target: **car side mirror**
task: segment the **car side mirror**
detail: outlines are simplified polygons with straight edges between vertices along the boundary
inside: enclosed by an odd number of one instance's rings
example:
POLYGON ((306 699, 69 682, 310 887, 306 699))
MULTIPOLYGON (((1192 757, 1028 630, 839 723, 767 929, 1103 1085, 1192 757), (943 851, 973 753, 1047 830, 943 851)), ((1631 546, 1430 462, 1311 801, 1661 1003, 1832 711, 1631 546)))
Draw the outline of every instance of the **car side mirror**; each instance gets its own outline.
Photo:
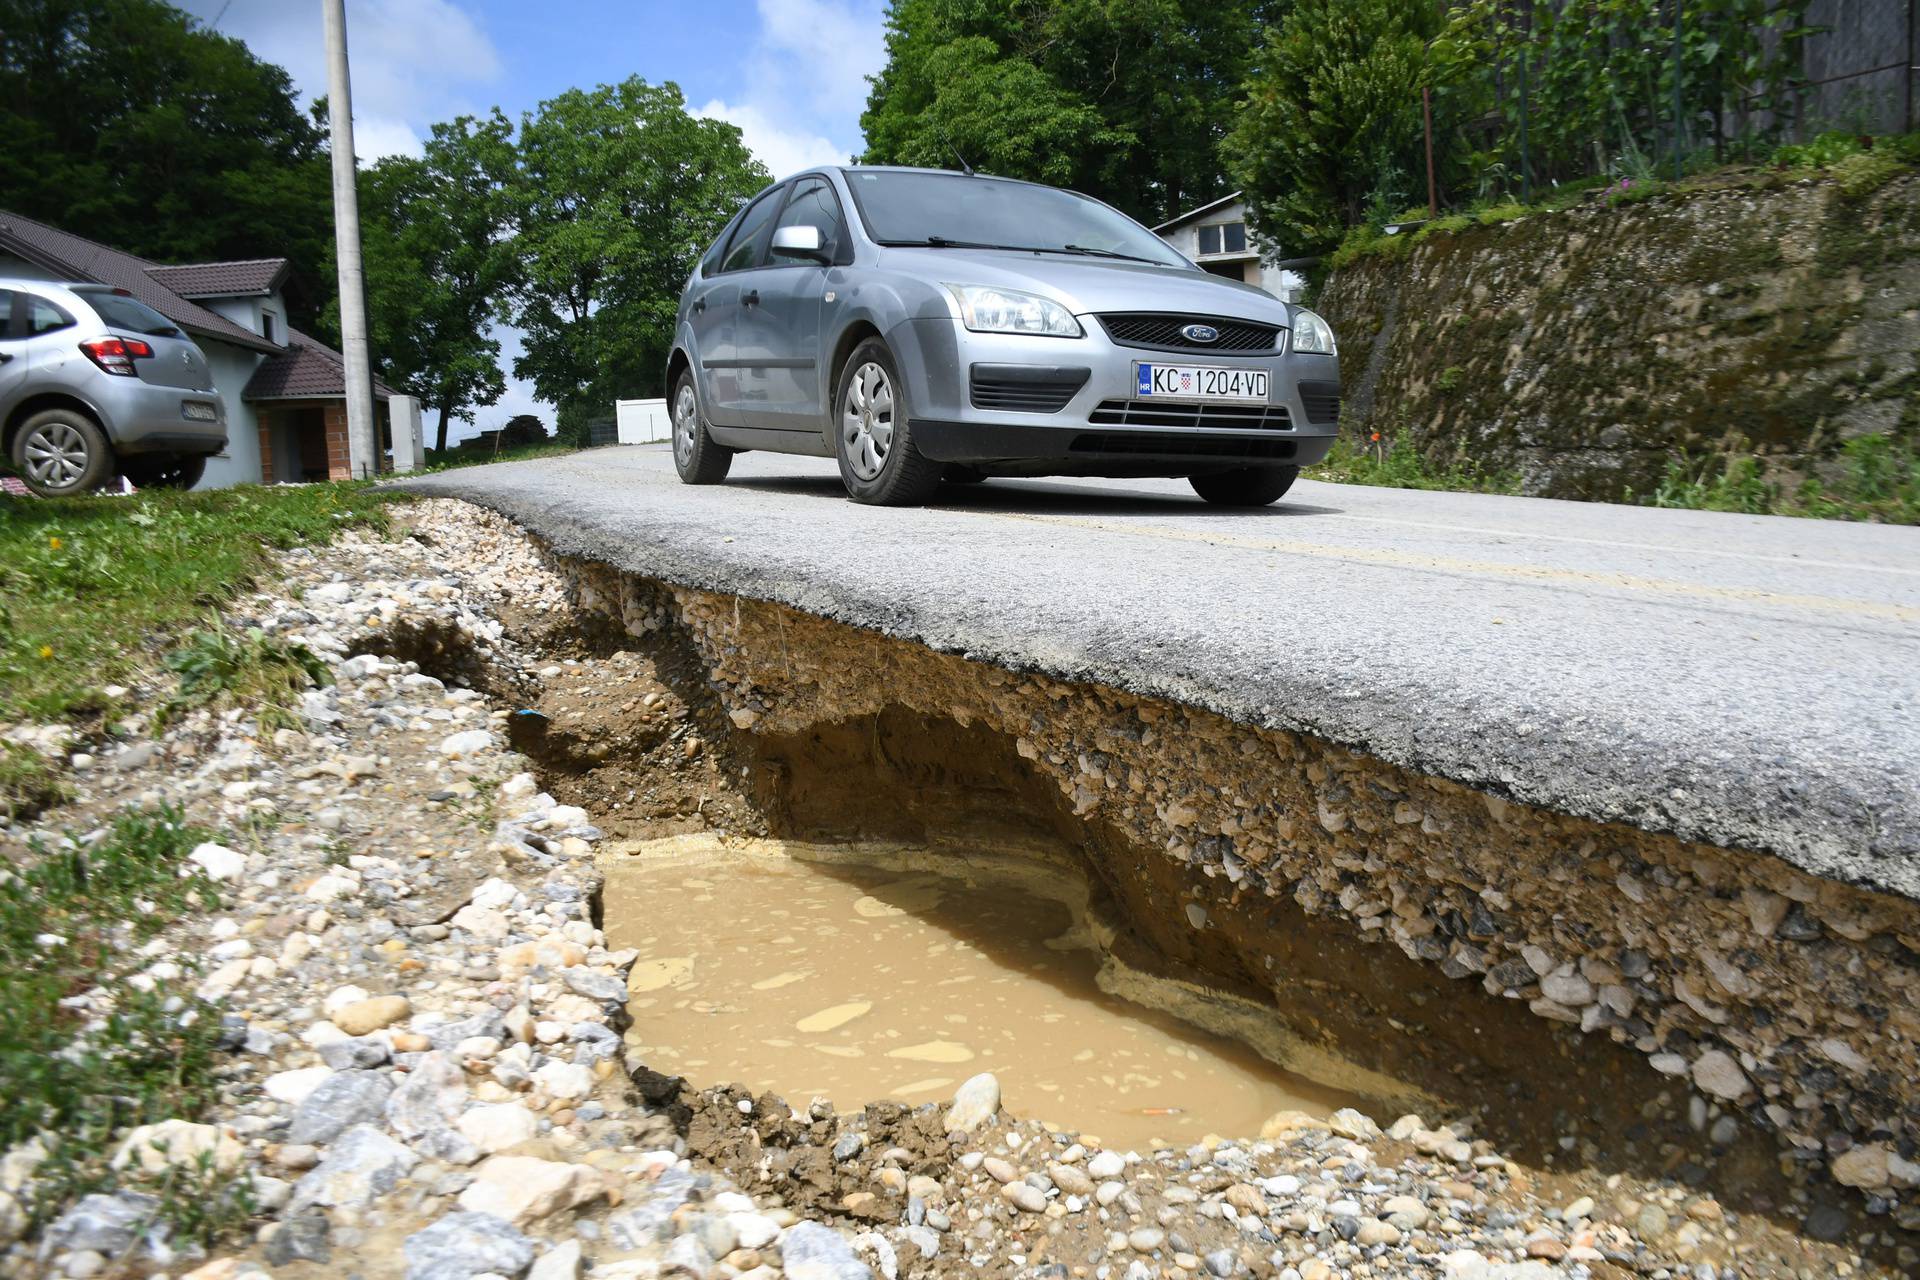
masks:
POLYGON ((775 231, 771 247, 774 255, 779 256, 813 259, 824 263, 827 256, 823 248, 820 230, 816 226, 800 224, 780 227, 775 231))

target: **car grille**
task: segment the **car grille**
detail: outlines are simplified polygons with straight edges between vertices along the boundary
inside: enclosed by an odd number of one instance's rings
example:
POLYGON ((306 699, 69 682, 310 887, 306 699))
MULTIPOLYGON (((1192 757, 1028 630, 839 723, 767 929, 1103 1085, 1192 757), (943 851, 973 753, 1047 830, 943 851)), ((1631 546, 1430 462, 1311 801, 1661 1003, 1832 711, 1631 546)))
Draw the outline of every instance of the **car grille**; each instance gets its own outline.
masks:
POLYGON ((1292 439, 1265 439, 1250 437, 1159 435, 1135 433, 1089 433, 1075 436, 1069 452, 1079 454, 1115 454, 1177 458, 1210 458, 1228 460, 1286 460, 1295 457, 1296 445, 1292 439))
POLYGON ((1274 353, 1279 347, 1281 327, 1240 320, 1204 316, 1149 313, 1111 313, 1098 317, 1109 338, 1118 345, 1142 348, 1245 353, 1274 353), (1216 341, 1209 343, 1196 342, 1186 337, 1180 330, 1191 324, 1203 324, 1215 328, 1219 335, 1216 341))
POLYGON ((1032 374, 1009 376, 976 366, 970 373, 970 397, 973 408, 1011 412, 1054 413, 1064 408, 1089 378, 1091 372, 1084 368, 1059 370, 1062 376, 1042 379, 1032 374))
POLYGON ((1252 403, 1246 404, 1162 402, 1139 400, 1108 400, 1100 403, 1089 415, 1089 422, 1096 425, 1115 425, 1214 429, 1288 431, 1294 426, 1286 406, 1252 403))
POLYGON ((1338 421, 1341 399, 1339 383, 1301 381, 1298 386, 1307 422, 1319 424, 1332 424, 1338 421))

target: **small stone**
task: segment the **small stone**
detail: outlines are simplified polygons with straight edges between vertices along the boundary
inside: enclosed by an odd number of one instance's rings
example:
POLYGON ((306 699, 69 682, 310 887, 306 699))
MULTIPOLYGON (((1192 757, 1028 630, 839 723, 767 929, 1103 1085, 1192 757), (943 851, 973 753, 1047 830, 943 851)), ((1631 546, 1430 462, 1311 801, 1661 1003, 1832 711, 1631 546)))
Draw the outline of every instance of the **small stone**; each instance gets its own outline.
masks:
POLYGON ((1360 1218, 1358 1229, 1354 1237, 1357 1243, 1363 1246, 1386 1245, 1397 1245, 1401 1240, 1401 1231, 1389 1223, 1371 1217, 1360 1218))
POLYGON ((494 744, 493 734, 485 730, 476 729, 455 733, 444 738, 440 745, 440 752, 449 757, 456 758, 470 756, 491 748, 494 744))
POLYGON ((996 1183, 1009 1184, 1018 1179, 1018 1172, 1011 1163, 999 1157, 989 1156, 983 1161, 981 1166, 996 1183))
POLYGON ((538 1119, 528 1108, 518 1103, 474 1106, 458 1118, 456 1128, 483 1154, 491 1155, 531 1140, 538 1134, 538 1119))
POLYGON ((287 1140, 294 1144, 327 1144, 351 1126, 377 1121, 383 1114, 394 1085, 385 1073, 365 1070, 343 1070, 330 1075, 299 1104, 287 1134, 287 1140))
POLYGON ((582 1261, 582 1247, 578 1239, 569 1239, 541 1256, 533 1265, 525 1280, 576 1280, 582 1261))
POLYGON ((1873 1189, 1888 1186, 1890 1181, 1889 1148, 1878 1144, 1865 1144, 1853 1147, 1833 1159, 1830 1167, 1833 1178, 1842 1185, 1862 1189, 1873 1189))
POLYGON ((781 1267, 788 1280, 871 1280, 872 1272, 854 1253, 851 1247, 835 1230, 814 1222, 800 1221, 787 1230, 781 1242, 781 1267))
POLYGON ((206 842, 198 845, 187 855, 187 860, 199 866, 209 879, 222 882, 234 879, 244 873, 246 864, 245 855, 218 843, 206 842))
POLYGON ((369 1124, 353 1126, 332 1143, 325 1159, 296 1184, 293 1201, 296 1208, 312 1205, 363 1208, 377 1196, 392 1190, 404 1173, 412 1169, 420 1158, 412 1151, 369 1124))
POLYGON ((1085 1171, 1070 1165, 1055 1163, 1049 1165, 1047 1171, 1049 1177, 1063 1194, 1085 1197, 1094 1194, 1095 1184, 1085 1171))
POLYGON ((1136 1252, 1147 1253, 1159 1248, 1163 1245, 1166 1239, 1166 1232, 1157 1226, 1142 1226, 1134 1229, 1127 1235, 1127 1244, 1136 1252))
POLYGON ((123 1169, 136 1160, 145 1172, 156 1173, 171 1167, 193 1167, 204 1156, 210 1157, 216 1170, 229 1173, 240 1164, 243 1153, 240 1143, 214 1125, 193 1123, 178 1119, 170 1119, 154 1124, 139 1126, 128 1135, 111 1161, 112 1168, 123 1169))
POLYGON ((1749 1087, 1748 1080, 1736 1061, 1728 1054, 1719 1050, 1709 1050, 1694 1060, 1691 1071, 1693 1081, 1703 1092, 1723 1100, 1736 1100, 1746 1093, 1749 1087))
POLYGON ((1116 1152, 1102 1151, 1095 1154, 1087 1163, 1087 1173, 1098 1182, 1118 1178, 1126 1168, 1125 1158, 1116 1152))
POLYGON ((297 1261, 328 1262, 331 1256, 330 1221, 322 1212, 308 1212, 284 1219, 267 1243, 266 1256, 270 1266, 284 1266, 297 1261))
POLYGON ((1008 1183, 1001 1188, 1002 1196, 1018 1208, 1030 1213, 1040 1213, 1045 1211, 1048 1202, 1045 1193, 1023 1181, 1008 1183))
POLYGON ((342 1032, 351 1037, 365 1036, 389 1026, 408 1016, 412 1010, 407 997, 399 995, 386 995, 359 1000, 332 1011, 330 1019, 342 1032))
POLYGON ((1570 1222, 1579 1219, 1590 1217, 1594 1210, 1595 1204, 1594 1200, 1588 1196, 1581 1196, 1566 1206, 1563 1212, 1563 1219, 1570 1222))
POLYGON ((477 1212, 456 1212, 447 1214, 423 1230, 406 1238, 401 1249, 406 1261, 405 1280, 471 1280, 483 1276, 516 1276, 533 1261, 534 1243, 507 1222, 495 1216, 477 1212))
POLYGON ((980 1073, 966 1080, 956 1092, 951 1106, 945 1115, 943 1123, 948 1132, 970 1132, 993 1118, 998 1111, 1001 1099, 1001 1084, 993 1073, 980 1073))

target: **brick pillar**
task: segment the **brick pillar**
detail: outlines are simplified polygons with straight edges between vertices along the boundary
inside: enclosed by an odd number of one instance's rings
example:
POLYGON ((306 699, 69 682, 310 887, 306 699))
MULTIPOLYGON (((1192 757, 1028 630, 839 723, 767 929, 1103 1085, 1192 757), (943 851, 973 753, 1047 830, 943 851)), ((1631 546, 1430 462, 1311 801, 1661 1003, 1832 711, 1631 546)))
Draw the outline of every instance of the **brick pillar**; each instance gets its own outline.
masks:
POLYGON ((273 454, 271 430, 272 415, 261 411, 258 415, 259 454, 262 484, 270 485, 275 482, 273 470, 273 454))
POLYGON ((327 448, 328 473, 331 480, 352 479, 349 449, 347 416, 344 401, 333 401, 326 405, 324 415, 324 431, 327 448))

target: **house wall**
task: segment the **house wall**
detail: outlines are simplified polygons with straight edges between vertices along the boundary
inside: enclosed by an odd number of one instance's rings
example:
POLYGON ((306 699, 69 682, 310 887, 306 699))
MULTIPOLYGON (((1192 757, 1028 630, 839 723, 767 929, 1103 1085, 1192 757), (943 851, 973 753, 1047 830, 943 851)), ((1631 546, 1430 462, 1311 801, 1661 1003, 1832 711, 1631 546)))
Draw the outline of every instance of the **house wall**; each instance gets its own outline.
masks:
POLYGON ((200 488, 216 488, 245 483, 259 483, 262 479, 259 422, 255 407, 242 399, 242 393, 262 357, 260 353, 201 336, 195 340, 207 357, 215 385, 225 405, 228 428, 228 445, 224 451, 210 459, 200 488))
POLYGON ((257 334, 266 335, 264 315, 270 313, 274 319, 274 329, 270 340, 283 345, 287 342, 286 309, 282 295, 277 292, 264 297, 207 298, 198 300, 200 305, 257 334))
MULTIPOLYGON (((1274 267, 1262 262, 1255 252, 1242 257, 1226 254, 1208 256, 1204 264, 1217 270, 1220 264, 1231 263, 1239 268, 1239 279, 1259 287, 1284 301, 1297 301, 1305 284, 1304 277, 1295 272, 1274 267)), ((1245 203, 1236 203, 1157 233, 1168 243, 1189 260, 1200 264, 1199 245, 1200 226, 1246 220, 1245 203)))

